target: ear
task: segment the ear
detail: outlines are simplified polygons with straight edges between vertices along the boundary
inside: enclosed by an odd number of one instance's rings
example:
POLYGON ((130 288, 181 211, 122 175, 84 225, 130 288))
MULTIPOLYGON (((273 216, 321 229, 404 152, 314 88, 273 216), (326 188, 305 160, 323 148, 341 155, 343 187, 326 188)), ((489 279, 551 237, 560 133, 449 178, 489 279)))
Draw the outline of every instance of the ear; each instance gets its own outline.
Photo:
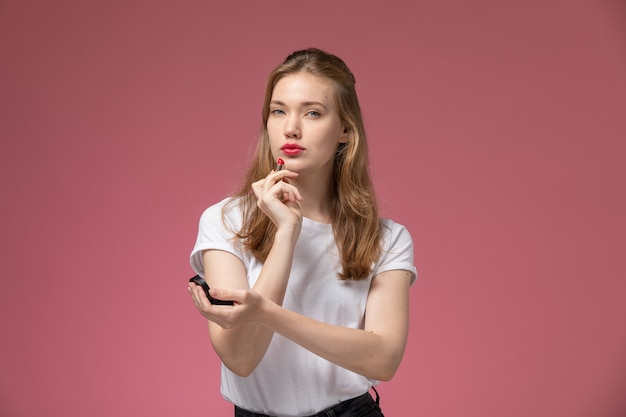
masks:
POLYGON ((349 139, 348 135, 348 131, 347 127, 344 126, 343 131, 339 138, 339 143, 346 143, 348 140, 349 139))

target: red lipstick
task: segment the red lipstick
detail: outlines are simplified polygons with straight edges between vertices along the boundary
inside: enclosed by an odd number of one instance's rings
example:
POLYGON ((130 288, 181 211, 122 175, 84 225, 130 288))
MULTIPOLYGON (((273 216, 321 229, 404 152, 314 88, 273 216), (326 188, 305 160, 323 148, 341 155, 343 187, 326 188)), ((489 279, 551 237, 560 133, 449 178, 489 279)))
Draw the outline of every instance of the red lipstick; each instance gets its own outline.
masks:
POLYGON ((279 171, 283 169, 284 167, 284 163, 283 159, 279 158, 278 157, 277 163, 277 167, 276 171, 279 171))
POLYGON ((305 149, 300 146, 296 144, 290 143, 282 146, 281 149, 285 154, 290 155, 296 155, 303 151, 305 149))

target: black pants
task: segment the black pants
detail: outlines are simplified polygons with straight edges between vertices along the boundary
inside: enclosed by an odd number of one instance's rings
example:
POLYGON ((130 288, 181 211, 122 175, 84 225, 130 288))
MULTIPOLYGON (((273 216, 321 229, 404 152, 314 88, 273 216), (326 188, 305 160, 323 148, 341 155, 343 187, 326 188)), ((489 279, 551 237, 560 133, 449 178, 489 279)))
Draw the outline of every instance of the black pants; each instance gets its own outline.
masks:
MULTIPOLYGON (((378 392, 373 388, 376 395, 376 400, 373 399, 369 393, 367 393, 349 400, 344 401, 334 406, 328 408, 308 417, 384 417, 379 406, 380 398, 378 392)), ((252 412, 235 406, 235 417, 273 417, 268 415, 252 412)))

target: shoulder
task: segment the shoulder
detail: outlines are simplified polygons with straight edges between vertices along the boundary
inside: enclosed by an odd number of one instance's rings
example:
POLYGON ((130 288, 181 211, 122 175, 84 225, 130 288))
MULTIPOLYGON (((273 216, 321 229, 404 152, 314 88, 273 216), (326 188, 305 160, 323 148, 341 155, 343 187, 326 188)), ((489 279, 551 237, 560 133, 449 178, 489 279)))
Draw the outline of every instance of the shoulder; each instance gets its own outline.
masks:
POLYGON ((241 224, 240 208, 237 199, 227 198, 205 209, 200 218, 198 233, 195 245, 192 251, 190 259, 192 267, 196 273, 203 275, 204 268, 202 255, 203 251, 210 249, 215 249, 229 252, 242 259, 241 249, 235 238, 235 234, 241 224))
POLYGON ((242 210, 241 205, 241 199, 234 197, 227 197, 205 209, 201 216, 200 223, 203 225, 214 224, 218 222, 223 223, 229 226, 240 226, 242 210))
POLYGON ((414 265, 414 246, 412 237, 409 231, 405 226, 390 219, 381 219, 382 233, 382 251, 381 256, 375 270, 375 275, 382 272, 395 269, 406 270, 411 273, 411 283, 415 282, 417 276, 417 272, 414 265))
POLYGON ((393 245, 395 243, 402 242, 410 244, 412 247, 413 241, 411 234, 407 228, 403 225, 392 220, 387 218, 382 218, 381 220, 383 243, 383 249, 388 249, 389 245, 393 245))

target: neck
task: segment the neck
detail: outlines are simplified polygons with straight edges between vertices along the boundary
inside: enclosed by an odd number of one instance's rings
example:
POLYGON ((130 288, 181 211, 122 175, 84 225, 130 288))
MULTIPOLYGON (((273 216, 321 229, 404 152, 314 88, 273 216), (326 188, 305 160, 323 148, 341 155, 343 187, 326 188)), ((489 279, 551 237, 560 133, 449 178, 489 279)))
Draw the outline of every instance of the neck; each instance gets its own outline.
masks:
POLYGON ((330 176, 321 179, 319 176, 304 178, 302 176, 295 180, 291 181, 295 187, 297 187, 303 199, 301 205, 303 216, 312 220, 323 223, 331 223, 330 208, 331 204, 330 197, 330 176))

